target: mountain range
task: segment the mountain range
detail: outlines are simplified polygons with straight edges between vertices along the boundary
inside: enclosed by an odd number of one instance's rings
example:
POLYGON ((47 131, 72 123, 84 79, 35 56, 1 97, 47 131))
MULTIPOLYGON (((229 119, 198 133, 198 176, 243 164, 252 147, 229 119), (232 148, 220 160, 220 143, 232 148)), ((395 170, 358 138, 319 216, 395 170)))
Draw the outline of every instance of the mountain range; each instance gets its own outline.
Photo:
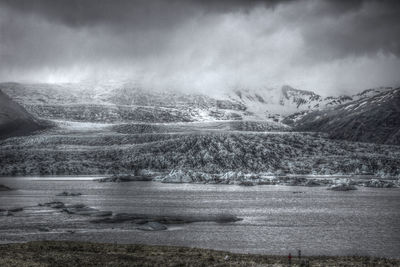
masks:
POLYGON ((271 124, 276 129, 289 126, 298 131, 316 131, 329 132, 331 137, 341 139, 392 144, 399 144, 398 88, 382 87, 366 90, 351 96, 336 96, 324 97, 311 91, 296 89, 287 85, 277 88, 249 89, 239 89, 233 90, 229 93, 221 94, 217 97, 203 94, 192 94, 175 91, 163 91, 147 90, 141 87, 130 84, 115 85, 107 84, 100 86, 89 84, 36 84, 2 83, 0 89, 22 106, 31 114, 39 119, 110 123, 136 123, 141 122, 152 123, 191 122, 229 120, 258 121, 271 124))

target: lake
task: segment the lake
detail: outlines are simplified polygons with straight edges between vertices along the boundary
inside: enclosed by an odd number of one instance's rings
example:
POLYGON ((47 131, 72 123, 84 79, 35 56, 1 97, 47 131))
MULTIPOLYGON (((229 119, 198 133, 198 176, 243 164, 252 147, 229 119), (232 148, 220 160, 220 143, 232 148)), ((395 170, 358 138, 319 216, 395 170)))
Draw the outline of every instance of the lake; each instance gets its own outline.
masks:
POLYGON ((168 184, 153 182, 99 183, 91 180, 95 177, 1 177, 0 183, 18 190, 0 192, 0 209, 24 207, 23 211, 15 212, 13 216, 0 216, 0 242, 5 243, 38 240, 75 240, 99 242, 134 243, 184 246, 207 248, 243 253, 272 254, 296 254, 300 248, 303 255, 364 255, 400 258, 400 188, 382 189, 359 187, 356 191, 338 192, 328 190, 324 187, 274 186, 268 185, 245 187, 236 185, 168 184), (168 231, 144 231, 136 229, 132 223, 98 224, 90 223, 87 216, 69 214, 37 204, 52 201, 61 201, 67 203, 80 203, 102 210, 117 213, 140 213, 154 215, 207 215, 232 214, 244 219, 240 221, 229 223, 201 222, 168 226, 168 231), (82 196, 68 197, 55 195, 64 191, 81 192, 82 196))

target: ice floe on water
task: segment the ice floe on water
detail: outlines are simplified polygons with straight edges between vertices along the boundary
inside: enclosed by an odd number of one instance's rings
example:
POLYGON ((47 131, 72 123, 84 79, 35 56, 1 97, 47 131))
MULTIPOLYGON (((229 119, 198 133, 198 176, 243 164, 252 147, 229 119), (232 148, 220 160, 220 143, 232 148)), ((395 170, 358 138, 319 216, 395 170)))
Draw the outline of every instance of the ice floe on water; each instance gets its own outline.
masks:
POLYGON ((338 183, 340 184, 335 184, 330 186, 327 188, 328 190, 337 191, 344 191, 355 190, 357 189, 356 186, 353 185, 349 183, 338 183))
POLYGON ((400 181, 398 180, 387 180, 371 178, 357 178, 349 176, 348 177, 322 176, 296 176, 274 175, 267 173, 247 173, 231 171, 223 173, 210 173, 191 170, 175 169, 167 173, 158 175, 153 178, 153 181, 158 181, 164 183, 192 183, 215 184, 231 184, 244 186, 263 185, 275 185, 298 186, 306 186, 310 187, 319 186, 328 186, 330 190, 341 191, 354 190, 358 186, 381 188, 388 188, 399 187, 400 181))
POLYGON ((389 188, 398 187, 400 184, 400 180, 397 181, 397 185, 395 182, 382 180, 374 179, 367 181, 364 184, 365 187, 383 188, 389 188))
POLYGON ((129 213, 115 213, 111 211, 103 211, 86 205, 82 203, 70 204, 59 201, 54 201, 40 204, 37 207, 47 207, 72 216, 76 215, 86 217, 90 223, 101 224, 114 224, 129 223, 136 229, 146 231, 158 231, 167 230, 169 225, 186 224, 198 222, 232 223, 243 219, 231 214, 205 215, 164 215, 129 213))

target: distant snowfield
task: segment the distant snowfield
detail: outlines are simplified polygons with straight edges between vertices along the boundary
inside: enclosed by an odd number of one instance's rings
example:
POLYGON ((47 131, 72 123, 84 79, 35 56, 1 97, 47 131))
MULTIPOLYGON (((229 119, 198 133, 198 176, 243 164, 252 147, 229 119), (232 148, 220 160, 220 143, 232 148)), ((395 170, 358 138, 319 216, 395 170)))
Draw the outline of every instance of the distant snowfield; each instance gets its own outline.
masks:
POLYGON ((49 120, 55 123, 62 129, 67 130, 82 131, 103 130, 111 126, 117 125, 119 124, 111 123, 102 123, 82 122, 71 121, 61 120, 49 120))
POLYGON ((82 122, 63 120, 49 120, 58 126, 60 130, 64 130, 77 132, 108 131, 114 126, 123 125, 121 126, 136 125, 164 126, 169 130, 163 133, 174 133, 206 131, 240 132, 243 133, 262 133, 285 134, 290 132, 277 130, 271 131, 243 131, 231 129, 230 124, 241 123, 251 123, 270 124, 284 130, 290 130, 290 127, 281 123, 272 121, 250 120, 217 120, 208 120, 192 122, 182 122, 160 123, 133 122, 129 123, 124 122, 118 123, 108 123, 86 122, 82 122))

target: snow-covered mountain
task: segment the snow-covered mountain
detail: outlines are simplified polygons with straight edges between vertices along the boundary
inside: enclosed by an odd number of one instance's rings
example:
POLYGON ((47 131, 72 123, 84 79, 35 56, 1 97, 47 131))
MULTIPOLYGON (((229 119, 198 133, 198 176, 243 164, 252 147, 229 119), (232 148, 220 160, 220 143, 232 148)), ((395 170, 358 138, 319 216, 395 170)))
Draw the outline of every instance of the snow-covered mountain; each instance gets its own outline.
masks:
MULTIPOLYGON (((360 141, 400 145, 400 88, 394 89, 386 89, 382 90, 367 90, 358 95, 359 99, 327 109, 311 112, 296 121, 292 123, 295 128, 302 131, 319 131, 329 133, 331 138, 340 139, 344 139, 354 141, 360 141)), ((291 120, 289 116, 286 121, 291 120)))
POLYGON ((285 115, 304 110, 308 110, 317 108, 322 99, 322 97, 310 91, 301 90, 295 89, 286 85, 281 88, 247 89, 237 90, 227 96, 228 98, 233 101, 241 104, 247 107, 249 111, 259 115, 264 114, 270 114, 285 115))
POLYGON ((180 92, 147 90, 133 85, 105 85, 100 87, 87 84, 32 84, 2 83, 0 88, 16 101, 22 105, 30 112, 39 117, 47 119, 57 119, 79 121, 102 122, 180 122, 222 120, 241 120, 247 117, 256 118, 247 112, 247 107, 240 103, 228 99, 216 98, 200 94, 188 94, 180 92))
POLYGON ((229 99, 245 106, 248 112, 263 116, 283 118, 289 115, 296 114, 295 118, 299 119, 310 111, 321 110, 339 105, 364 98, 373 96, 382 92, 393 89, 390 87, 381 87, 372 89, 368 89, 357 94, 349 96, 345 95, 324 97, 311 91, 296 89, 287 85, 285 85, 280 88, 266 89, 250 90, 246 89, 242 90, 237 90, 228 96, 229 99))
POLYGON ((1 83, 0 89, 26 108, 29 112, 38 117, 48 119, 113 123, 118 122, 184 122, 226 120, 257 120, 268 121, 272 123, 279 123, 284 118, 290 115, 294 121, 298 120, 303 116, 311 111, 320 110, 363 98, 372 96, 389 88, 370 89, 354 96, 323 97, 311 91, 296 89, 286 85, 280 88, 248 89, 238 89, 217 97, 203 94, 185 93, 169 90, 162 91, 148 90, 133 84, 112 84, 94 85, 89 83, 75 84, 35 84, 1 83))

